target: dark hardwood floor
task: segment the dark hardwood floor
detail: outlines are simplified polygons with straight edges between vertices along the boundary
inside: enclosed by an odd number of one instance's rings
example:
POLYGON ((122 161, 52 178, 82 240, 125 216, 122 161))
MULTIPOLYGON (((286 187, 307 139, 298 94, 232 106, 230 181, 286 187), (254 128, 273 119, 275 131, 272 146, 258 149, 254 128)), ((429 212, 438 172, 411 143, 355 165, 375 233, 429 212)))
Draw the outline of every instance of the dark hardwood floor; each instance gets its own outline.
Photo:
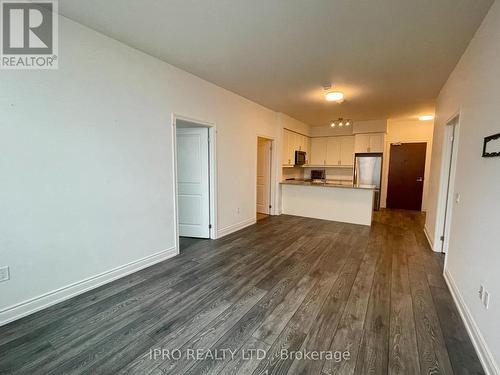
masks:
POLYGON ((206 239, 201 239, 189 237, 180 237, 179 240, 179 250, 181 253, 188 248, 194 245, 205 241, 210 241, 206 239))
POLYGON ((484 374, 442 276, 442 256, 430 251, 422 230, 424 216, 418 212, 386 211, 376 212, 372 228, 290 216, 271 217, 241 231, 216 241, 183 241, 184 250, 181 255, 0 328, 0 374, 325 374, 484 374), (163 349, 163 357, 157 355, 156 349, 163 349), (309 358, 316 352, 320 358, 309 358))

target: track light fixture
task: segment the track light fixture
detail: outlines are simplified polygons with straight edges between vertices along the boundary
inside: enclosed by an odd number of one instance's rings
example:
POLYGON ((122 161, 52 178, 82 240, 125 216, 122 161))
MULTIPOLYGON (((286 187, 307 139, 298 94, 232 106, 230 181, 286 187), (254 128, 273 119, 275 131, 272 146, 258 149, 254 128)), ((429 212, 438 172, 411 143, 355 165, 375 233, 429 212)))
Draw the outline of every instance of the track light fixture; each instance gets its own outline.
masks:
POLYGON ((330 126, 333 128, 337 127, 341 127, 345 126, 347 127, 351 125, 352 124, 352 120, 348 119, 338 118, 338 119, 331 122, 330 126))

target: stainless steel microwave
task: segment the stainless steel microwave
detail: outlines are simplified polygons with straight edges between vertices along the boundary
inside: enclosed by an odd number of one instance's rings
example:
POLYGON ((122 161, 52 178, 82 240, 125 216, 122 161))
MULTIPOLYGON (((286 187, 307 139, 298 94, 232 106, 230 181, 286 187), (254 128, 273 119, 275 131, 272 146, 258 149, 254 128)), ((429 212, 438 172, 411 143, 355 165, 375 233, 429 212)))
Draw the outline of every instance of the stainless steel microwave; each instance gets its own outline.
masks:
POLYGON ((302 165, 306 164, 306 152, 302 151, 295 151, 295 165, 302 165))

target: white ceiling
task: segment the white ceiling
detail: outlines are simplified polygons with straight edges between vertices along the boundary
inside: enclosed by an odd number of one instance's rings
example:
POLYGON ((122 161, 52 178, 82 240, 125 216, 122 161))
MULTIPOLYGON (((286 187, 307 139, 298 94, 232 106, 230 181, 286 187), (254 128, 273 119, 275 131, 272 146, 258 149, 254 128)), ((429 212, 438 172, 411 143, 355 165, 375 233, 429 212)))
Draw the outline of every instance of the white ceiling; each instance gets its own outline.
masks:
POLYGON ((433 111, 434 100, 490 7, 494 0, 162 0, 60 0, 60 13, 89 27, 272 109, 282 112, 314 126, 326 125, 330 120, 340 116, 357 120, 409 117, 433 111), (322 84, 331 82, 346 94, 346 101, 341 105, 324 102, 322 84))

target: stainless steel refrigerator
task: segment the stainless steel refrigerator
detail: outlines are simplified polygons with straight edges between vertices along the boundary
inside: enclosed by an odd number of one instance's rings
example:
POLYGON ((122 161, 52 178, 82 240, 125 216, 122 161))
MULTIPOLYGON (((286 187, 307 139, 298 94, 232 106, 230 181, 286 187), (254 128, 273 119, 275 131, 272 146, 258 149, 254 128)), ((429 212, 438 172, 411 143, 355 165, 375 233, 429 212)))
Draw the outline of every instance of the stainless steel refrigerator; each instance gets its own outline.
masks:
POLYGON ((354 180, 354 184, 360 186, 372 186, 375 188, 374 201, 374 210, 380 210, 380 193, 382 170, 382 162, 383 158, 381 153, 362 153, 355 155, 354 180))

